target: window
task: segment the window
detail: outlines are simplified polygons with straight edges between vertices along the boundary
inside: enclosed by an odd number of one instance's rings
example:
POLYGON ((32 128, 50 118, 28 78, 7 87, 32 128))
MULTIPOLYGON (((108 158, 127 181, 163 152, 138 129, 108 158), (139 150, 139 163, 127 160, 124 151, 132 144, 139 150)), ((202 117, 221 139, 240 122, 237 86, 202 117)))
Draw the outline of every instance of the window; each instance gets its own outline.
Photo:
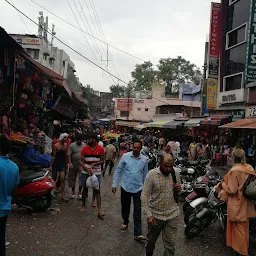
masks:
POLYGON ((129 111, 120 111, 120 117, 129 117, 129 111))
POLYGON ((227 76, 238 73, 243 72, 245 69, 246 54, 247 44, 242 44, 238 46, 225 51, 225 65, 224 76, 227 76))
POLYGON ((32 57, 31 55, 32 53, 32 49, 28 48, 26 49, 28 54, 32 57))
POLYGON ((226 21, 223 22, 226 23, 226 32, 236 28, 242 24, 248 22, 250 11, 251 0, 244 0, 240 1, 234 2, 236 4, 233 4, 226 9, 228 9, 227 12, 226 21))
POLYGON ((145 111, 148 112, 150 110, 147 108, 145 108, 145 111))
POLYGON ((231 5, 238 1, 239 0, 229 0, 229 5, 231 5))
POLYGON ((43 59, 46 60, 47 60, 47 54, 45 52, 43 55, 43 59))
POLYGON ((139 111, 142 109, 140 108, 136 109, 139 111))
POLYGON ((243 73, 239 73, 237 74, 236 74, 224 77, 224 91, 229 91, 239 89, 241 89, 243 85, 243 73))
POLYGON ((34 54, 33 58, 35 59, 39 59, 39 50, 38 49, 34 49, 34 54))
POLYGON ((239 27, 233 30, 228 32, 226 35, 226 49, 229 49, 241 44, 242 44, 246 42, 246 40, 247 22, 239 27))

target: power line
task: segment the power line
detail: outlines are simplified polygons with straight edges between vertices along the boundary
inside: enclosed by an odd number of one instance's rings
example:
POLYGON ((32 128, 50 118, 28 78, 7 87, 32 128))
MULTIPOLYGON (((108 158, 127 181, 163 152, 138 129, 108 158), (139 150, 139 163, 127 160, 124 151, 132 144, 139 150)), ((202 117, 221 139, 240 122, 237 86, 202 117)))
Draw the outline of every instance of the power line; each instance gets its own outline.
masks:
MULTIPOLYGON (((85 59, 92 64, 99 68, 106 73, 111 76, 115 78, 123 83, 127 85, 130 83, 126 82, 115 75, 111 73, 107 70, 103 68, 99 65, 82 54, 76 50, 60 39, 55 35, 54 36, 52 32, 48 32, 52 30, 49 29, 45 30, 45 28, 42 29, 50 35, 55 37, 55 39, 77 54, 85 59)), ((25 17, 36 25, 38 26, 38 23, 33 20, 24 13, 11 3, 7 0, 3 0, 6 2, 11 6, 25 17)), ((169 105, 174 106, 170 104, 155 97, 152 97, 152 95, 151 95, 152 99, 155 99, 159 101, 160 102, 164 103, 165 105, 169 105)))
MULTIPOLYGON (((98 14, 95 6, 93 0, 88 0, 90 5, 92 9, 93 15, 95 19, 96 23, 99 28, 100 34, 101 37, 107 46, 107 51, 109 54, 110 58, 112 58, 112 60, 111 64, 113 68, 114 72, 116 72, 118 74, 120 73, 118 72, 116 67, 115 64, 114 60, 109 50, 109 49, 105 35, 102 28, 98 14)), ((84 1, 87 3, 87 0, 84 1)))
POLYGON ((91 37, 92 37, 97 40, 100 41, 105 44, 112 48, 125 54, 131 57, 141 61, 145 62, 145 60, 127 52, 112 45, 107 43, 91 34, 86 32, 69 22, 57 15, 52 12, 46 8, 39 4, 33 0, 29 0, 31 1, 35 4, 51 14, 57 18, 61 20, 67 24, 81 31, 91 37))
MULTIPOLYGON (((80 1, 78 1, 84 17, 88 27, 92 35, 93 33, 91 29, 90 25, 87 18, 86 17, 85 13, 81 4, 80 1)), ((92 39, 91 37, 91 39, 95 47, 97 52, 98 52, 98 53, 101 60, 102 53, 95 39, 95 43, 92 39)), ((81 19, 85 28, 87 29, 82 17, 79 11, 75 2, 75 0, 73 0, 75 6, 77 11, 78 12, 81 19)), ((113 82, 114 84, 115 82, 112 77, 111 78, 113 82)), ((88 30, 87 31, 88 33, 88 30)))
MULTIPOLYGON (((67 0, 68 4, 70 8, 77 23, 80 29, 81 29, 81 27, 79 23, 73 10, 70 4, 69 0, 67 0)), ((97 62, 97 58, 88 41, 84 34, 84 32, 82 32, 83 35, 85 40, 89 46, 90 49, 92 53, 96 60, 97 62)))
MULTIPOLYGON (((30 35, 31 33, 29 29, 21 15, 17 10, 19 16, 26 28, 29 33, 30 35)), ((12 4, 14 4, 13 1, 14 0, 11 0, 12 4)))
MULTIPOLYGON (((82 54, 76 50, 60 39, 54 35, 55 39, 77 54, 85 59, 92 64, 99 68, 106 73, 115 78, 120 80, 121 81, 125 84, 128 85, 128 83, 122 80, 113 74, 111 73, 107 70, 103 68, 99 65, 82 54)), ((15 6, 8 1, 9 0, 3 0, 6 2, 15 9, 19 12, 25 17, 38 26, 38 23, 33 20, 20 10, 15 6)), ((44 27, 43 30, 52 36, 53 36, 52 32, 48 32, 51 30, 49 29, 47 30, 46 31, 44 27)))

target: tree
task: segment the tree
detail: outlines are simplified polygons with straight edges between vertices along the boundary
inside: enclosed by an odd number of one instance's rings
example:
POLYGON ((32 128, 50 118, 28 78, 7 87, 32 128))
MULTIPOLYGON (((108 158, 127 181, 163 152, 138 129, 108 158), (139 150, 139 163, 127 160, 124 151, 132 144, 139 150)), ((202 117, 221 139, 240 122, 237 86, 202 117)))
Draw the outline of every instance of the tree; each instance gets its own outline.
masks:
POLYGON ((110 87, 110 91, 113 95, 114 98, 122 98, 126 97, 127 92, 127 88, 125 86, 117 85, 113 85, 111 86, 110 87))
POLYGON ((158 71, 154 70, 153 65, 150 61, 148 61, 141 64, 137 64, 134 71, 131 73, 132 79, 133 77, 132 84, 132 88, 136 91, 144 91, 151 90, 151 85, 157 81, 157 72, 158 71))
POLYGON ((196 65, 191 63, 191 62, 186 60, 180 56, 176 57, 178 58, 164 58, 160 59, 158 66, 158 71, 157 75, 159 80, 164 82, 169 90, 172 92, 177 92, 179 88, 179 84, 186 82, 184 83, 192 82, 196 84, 199 84, 202 76, 202 72, 201 71, 196 65))

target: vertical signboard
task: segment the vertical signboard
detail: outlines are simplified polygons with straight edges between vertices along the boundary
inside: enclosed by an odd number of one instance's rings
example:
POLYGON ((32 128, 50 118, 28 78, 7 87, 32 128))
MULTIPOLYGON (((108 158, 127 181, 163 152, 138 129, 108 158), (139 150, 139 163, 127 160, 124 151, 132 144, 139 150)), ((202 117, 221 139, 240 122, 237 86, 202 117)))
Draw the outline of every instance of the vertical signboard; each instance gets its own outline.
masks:
POLYGON ((248 30, 248 39, 246 56, 245 75, 245 84, 256 81, 256 28, 256 0, 251 0, 250 11, 249 23, 248 30))
POLYGON ((211 6, 211 18, 210 27, 209 48, 209 68, 208 77, 213 78, 218 78, 219 66, 220 45, 220 41, 221 37, 220 38, 221 24, 221 4, 219 3, 212 3, 211 6))
POLYGON ((217 103, 217 95, 218 81, 217 79, 209 78, 207 80, 207 109, 216 109, 217 103))

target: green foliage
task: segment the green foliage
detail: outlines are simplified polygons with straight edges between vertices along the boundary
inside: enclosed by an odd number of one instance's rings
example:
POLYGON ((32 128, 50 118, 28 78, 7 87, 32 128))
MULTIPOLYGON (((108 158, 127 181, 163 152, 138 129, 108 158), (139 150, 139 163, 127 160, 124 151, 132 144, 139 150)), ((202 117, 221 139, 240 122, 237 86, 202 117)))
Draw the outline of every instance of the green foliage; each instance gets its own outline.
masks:
POLYGON ((160 59, 158 66, 157 64, 158 70, 158 76, 159 80, 164 82, 167 86, 172 88, 172 92, 178 91, 178 87, 180 83, 184 83, 192 82, 196 84, 199 84, 202 76, 201 70, 194 64, 193 64, 189 61, 186 60, 180 56, 176 57, 178 58, 166 58, 160 59))
POLYGON ((110 91, 113 95, 114 98, 124 98, 128 96, 126 96, 126 92, 127 88, 124 86, 118 85, 114 85, 110 86, 110 91))
POLYGON ((133 85, 132 86, 135 91, 146 91, 151 90, 152 84, 156 82, 157 80, 157 71, 154 70, 153 65, 150 61, 146 62, 142 63, 144 64, 137 64, 134 71, 131 73, 132 79, 133 77, 132 83, 133 85))
POLYGON ((202 76, 202 72, 196 65, 191 63, 191 62, 186 60, 180 56, 176 58, 164 58, 160 59, 156 69, 154 69, 153 64, 149 61, 142 64, 137 64, 134 71, 131 74, 133 79, 130 85, 133 90, 138 91, 146 91, 151 90, 152 84, 156 82, 164 82, 166 85, 166 89, 172 93, 177 92, 179 88, 179 84, 182 83, 192 82, 199 85, 202 76))

